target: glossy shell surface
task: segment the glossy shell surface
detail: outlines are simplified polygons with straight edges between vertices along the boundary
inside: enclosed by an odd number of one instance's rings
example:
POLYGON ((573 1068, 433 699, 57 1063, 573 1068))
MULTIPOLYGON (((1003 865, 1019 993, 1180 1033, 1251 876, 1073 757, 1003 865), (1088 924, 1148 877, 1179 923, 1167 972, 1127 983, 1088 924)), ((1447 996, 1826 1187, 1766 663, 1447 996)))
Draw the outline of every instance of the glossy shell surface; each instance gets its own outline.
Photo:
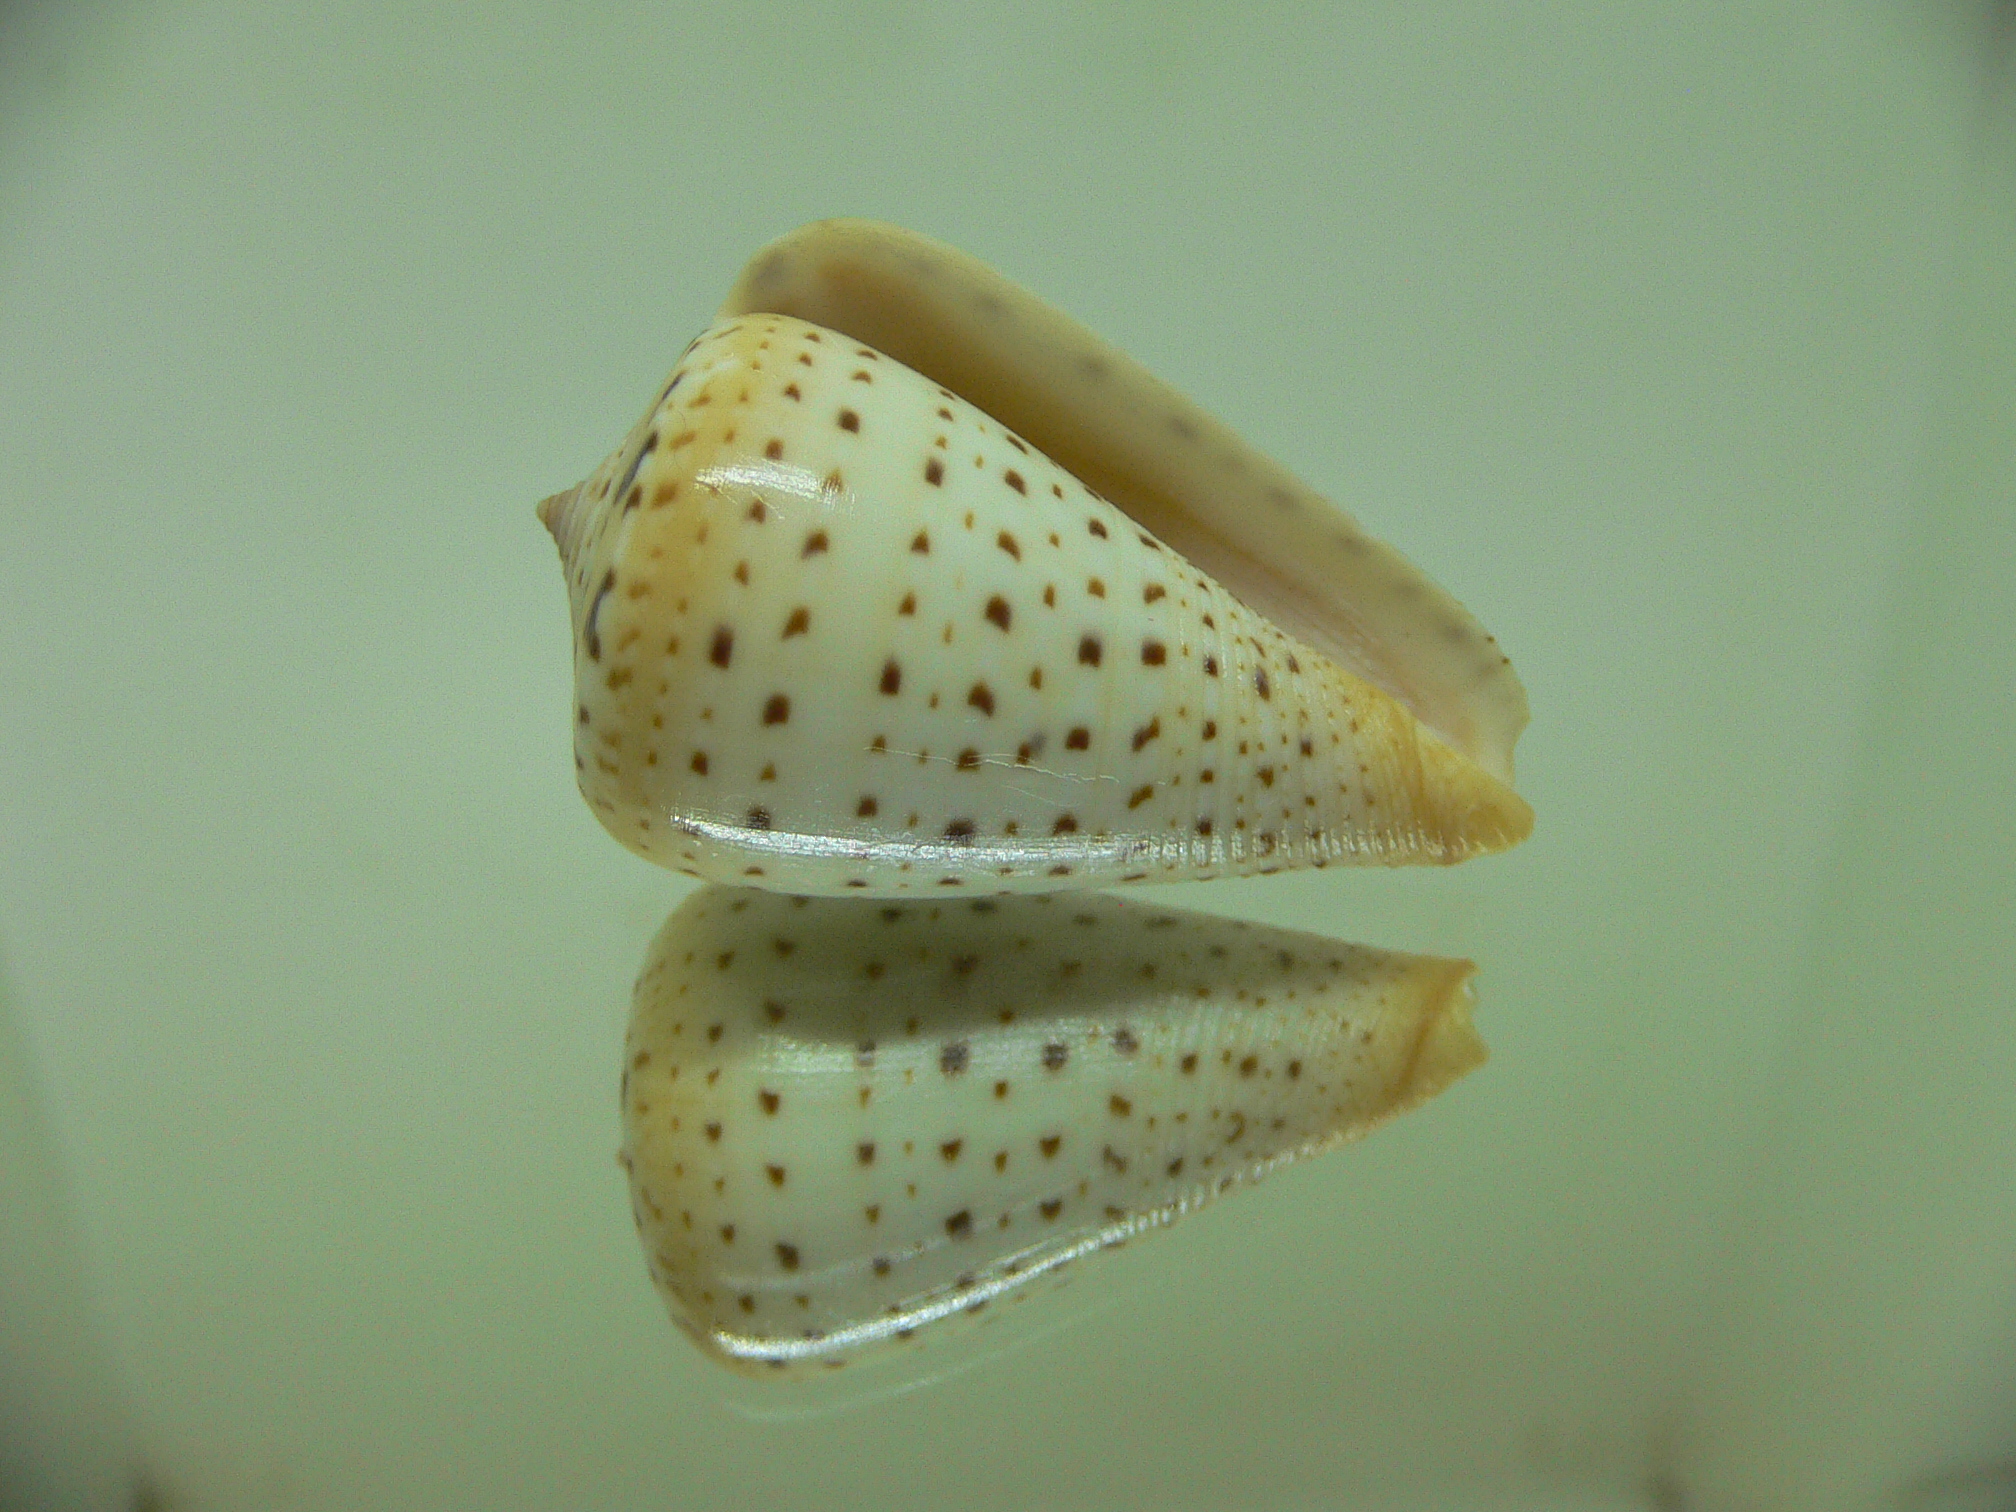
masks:
POLYGON ((1508 784, 1525 699, 1502 654, 1454 601, 1340 514, 1083 329, 969 259, 893 229, 827 222, 758 255, 720 321, 691 345, 643 421, 589 480, 541 506, 566 563, 575 636, 575 761, 584 796, 616 838, 656 862, 706 878, 825 895, 946 888, 1033 891, 1349 863, 1454 862, 1515 843, 1530 830, 1531 811, 1508 784), (876 331, 965 386, 964 392, 852 335, 758 306, 765 295, 876 331))
POLYGON ((1528 820, 1517 795, 1428 733, 1398 701, 1269 623, 1082 483, 964 401, 872 350, 784 316, 748 316, 718 324, 689 351, 643 433, 559 524, 576 560, 578 769, 584 794, 614 835, 656 862, 707 877, 824 893, 958 886, 1019 890, 1353 861, 1453 861, 1512 842, 1528 820))

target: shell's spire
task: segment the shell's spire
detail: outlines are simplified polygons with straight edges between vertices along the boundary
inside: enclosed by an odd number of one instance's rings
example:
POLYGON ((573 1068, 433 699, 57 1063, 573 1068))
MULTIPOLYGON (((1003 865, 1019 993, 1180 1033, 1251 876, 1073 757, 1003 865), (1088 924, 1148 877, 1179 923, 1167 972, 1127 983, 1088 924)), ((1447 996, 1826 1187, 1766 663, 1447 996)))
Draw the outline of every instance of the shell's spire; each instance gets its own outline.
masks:
POLYGON ((691 897, 660 930, 639 977, 625 1052, 622 1160, 651 1274, 676 1320, 717 1359, 768 1374, 839 1365, 934 1323, 1027 1295, 1031 1282, 1290 1162, 1360 1136, 1446 1087, 1485 1058, 1470 1020, 1469 963, 1403 955, 1098 896, 872 903, 708 887, 691 897))
POLYGON ((577 554, 579 537, 586 511, 581 504, 582 489, 578 486, 547 497, 537 508, 536 515, 552 536, 565 563, 577 554))
MULTIPOLYGON (((584 795, 612 834, 649 859, 705 878, 808 893, 890 895, 923 888, 1033 891, 1349 863, 1449 863, 1518 843, 1531 830, 1531 810, 1509 785, 1517 680, 1454 602, 1309 494, 1288 508, 1228 518, 1193 508, 1219 472, 1265 478, 1271 465, 1186 410, 1207 449, 1146 478, 1136 411, 1165 392, 1144 376, 1063 419, 1024 404, 1045 434, 1118 492, 1113 498, 957 391, 855 338, 780 313, 727 317, 694 342, 626 442, 579 488, 541 507, 566 562, 576 644, 575 760, 584 795), (1332 557, 1360 563, 1341 608, 1293 583, 1332 557), (1477 673, 1467 700, 1454 685, 1459 661, 1477 673), (1321 518, 1328 548, 1303 539, 1321 518)), ((924 302, 922 320, 947 349, 1029 370, 1060 336, 1033 316, 1009 332, 950 334, 956 323, 924 302)), ((1005 379, 972 378, 1004 408, 1005 379)))

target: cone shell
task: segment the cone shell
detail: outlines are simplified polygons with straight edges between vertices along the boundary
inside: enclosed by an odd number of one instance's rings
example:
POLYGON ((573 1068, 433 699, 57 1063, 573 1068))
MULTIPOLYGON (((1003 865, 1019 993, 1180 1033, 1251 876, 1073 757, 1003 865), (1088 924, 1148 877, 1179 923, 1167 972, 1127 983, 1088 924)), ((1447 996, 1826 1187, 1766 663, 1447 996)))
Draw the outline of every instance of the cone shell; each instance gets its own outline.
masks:
POLYGON ((869 903, 708 888, 688 900, 661 929, 638 981, 623 1074, 624 1166, 651 1275, 677 1321, 716 1358, 767 1374, 826 1369, 1014 1297, 1064 1264, 1171 1220, 1285 1162, 1326 1150, 1425 1100, 1484 1059, 1469 1019, 1471 964, 1367 950, 1305 935, 1090 896, 869 903))
MULTIPOLYGON (((1530 830, 1530 808, 1509 788, 1510 738, 1476 734, 1477 713, 1518 683, 1460 608, 1384 548, 1337 552, 1379 565, 1365 592, 1390 622, 1410 602, 1439 661, 1328 616, 1270 566, 1297 546, 1275 521, 1226 548, 1224 520, 1199 524, 1159 482, 1154 512, 1247 581, 1242 599, 1132 515, 958 393, 860 341, 781 313, 729 315, 692 344, 632 437, 583 485, 541 507, 567 565, 576 643, 575 759, 583 794, 615 837, 657 863, 706 878, 807 893, 889 895, 941 887, 1027 891, 1357 862, 1451 862, 1516 843, 1530 830), (1431 729, 1401 699, 1409 686, 1436 686, 1436 706, 1463 704, 1439 682, 1452 640, 1483 670, 1466 741, 1431 729), (1290 621, 1344 628, 1320 651, 1262 610, 1278 607, 1290 621)), ((1107 395, 1119 459, 1143 392, 1107 395)), ((1091 422, 1075 411, 1077 431, 1048 427, 1079 453, 1092 448, 1091 422)), ((1302 522, 1326 507, 1310 496, 1295 511, 1302 522)))

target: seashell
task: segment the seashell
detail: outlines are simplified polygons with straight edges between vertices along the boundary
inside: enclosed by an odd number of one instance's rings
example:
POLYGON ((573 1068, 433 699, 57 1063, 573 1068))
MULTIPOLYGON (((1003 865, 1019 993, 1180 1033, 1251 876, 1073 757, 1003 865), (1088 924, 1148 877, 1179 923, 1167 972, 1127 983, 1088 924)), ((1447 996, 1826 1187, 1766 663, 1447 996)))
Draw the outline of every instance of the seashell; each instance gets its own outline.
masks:
POLYGON ((584 796, 615 837, 655 862, 700 876, 806 893, 887 895, 944 885, 1027 891, 1352 863, 1451 862, 1514 844, 1530 832, 1531 810, 1508 784, 1526 700, 1507 659, 1465 611, 1394 552, 1089 332, 975 261, 910 233, 858 221, 810 226, 757 255, 717 323, 691 345, 632 436, 584 483, 540 506, 566 566, 576 641, 576 766, 584 796))
POLYGON ((1097 895, 881 902, 793 897, 744 889, 704 888, 673 913, 655 939, 637 983, 622 1080, 623 1165, 650 1273, 676 1321, 717 1360, 766 1373, 837 1366, 932 1324, 1024 1296, 1061 1266, 1189 1213, 1218 1194, 1367 1132, 1439 1091, 1485 1058, 1470 1021, 1470 963, 1390 953, 1097 895))

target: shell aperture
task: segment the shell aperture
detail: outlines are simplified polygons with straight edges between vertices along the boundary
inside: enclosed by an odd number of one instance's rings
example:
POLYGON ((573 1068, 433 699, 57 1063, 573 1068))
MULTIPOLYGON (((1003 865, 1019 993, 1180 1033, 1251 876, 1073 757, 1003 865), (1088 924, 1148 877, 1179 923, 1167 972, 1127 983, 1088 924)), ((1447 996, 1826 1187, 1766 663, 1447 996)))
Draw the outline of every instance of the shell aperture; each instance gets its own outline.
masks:
POLYGON ((1139 436, 1144 393, 1181 401, 1057 313, 985 269, 984 307, 1008 312, 1000 329, 961 323, 932 301, 980 265, 891 228, 825 222, 758 256, 722 319, 688 349, 651 412, 592 477, 541 507, 566 564, 576 641, 576 770, 591 807, 616 837, 653 861, 709 879, 820 894, 896 895, 918 888, 1037 891, 1347 863, 1452 862, 1518 842, 1532 813, 1509 785, 1510 751, 1525 705, 1509 666, 1458 605, 1343 517, 1200 414, 1179 412, 1213 463, 1139 436), (759 307, 806 302, 791 270, 804 269, 825 317, 867 330, 974 390, 982 401, 841 330, 759 307), (1292 507, 1215 513, 1191 506, 1227 467, 1289 497, 1292 507), (887 253, 878 279, 832 277, 814 254, 851 236, 887 253), (1103 399, 1070 394, 1062 369, 1094 360, 1116 391, 1103 399), (1366 564, 1320 595, 1301 579, 1349 560, 1366 564), (1040 438, 1071 456, 1076 470, 1046 456, 1040 438))
POLYGON ((1461 604, 1333 504, 1089 329, 984 263, 938 241, 889 225, 853 218, 812 223, 769 244, 753 257, 720 311, 723 318, 758 312, 782 313, 834 329, 933 378, 1051 457, 1262 615, 1349 670, 1393 694, 1446 743, 1509 785, 1515 744, 1528 719, 1526 695, 1506 655, 1461 604))
POLYGON ((829 1367, 906 1340, 919 1328, 1019 1297, 1062 1265, 1181 1216, 1226 1190, 1364 1133, 1438 1092, 1484 1059, 1470 1020, 1469 962, 1408 956, 1101 896, 871 902, 705 888, 666 920, 639 975, 622 1073, 623 1163, 650 1272, 676 1320, 716 1359, 769 1375, 829 1367))

